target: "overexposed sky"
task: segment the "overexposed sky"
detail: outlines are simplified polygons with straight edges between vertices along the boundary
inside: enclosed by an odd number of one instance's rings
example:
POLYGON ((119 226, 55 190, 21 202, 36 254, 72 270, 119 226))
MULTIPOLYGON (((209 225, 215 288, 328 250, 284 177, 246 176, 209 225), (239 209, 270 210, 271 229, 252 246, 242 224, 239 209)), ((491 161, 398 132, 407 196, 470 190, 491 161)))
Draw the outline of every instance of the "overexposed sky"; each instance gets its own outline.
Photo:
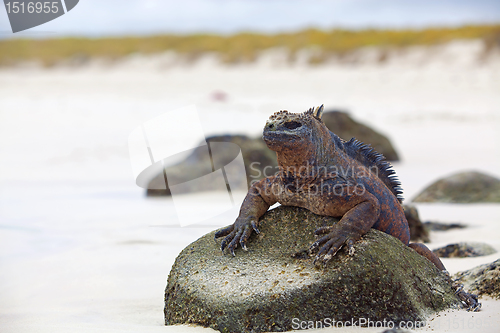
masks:
POLYGON ((494 0, 329 0, 176 0, 80 0, 79 4, 71 11, 63 16, 45 24, 16 34, 12 34, 5 9, 0 7, 0 38, 23 37, 52 37, 70 35, 90 36, 125 35, 142 35, 147 34, 208 32, 225 34, 246 31, 270 32, 293 31, 308 27, 325 28, 341 27, 346 28, 419 28, 431 26, 452 26, 471 24, 500 23, 500 0, 494 0))

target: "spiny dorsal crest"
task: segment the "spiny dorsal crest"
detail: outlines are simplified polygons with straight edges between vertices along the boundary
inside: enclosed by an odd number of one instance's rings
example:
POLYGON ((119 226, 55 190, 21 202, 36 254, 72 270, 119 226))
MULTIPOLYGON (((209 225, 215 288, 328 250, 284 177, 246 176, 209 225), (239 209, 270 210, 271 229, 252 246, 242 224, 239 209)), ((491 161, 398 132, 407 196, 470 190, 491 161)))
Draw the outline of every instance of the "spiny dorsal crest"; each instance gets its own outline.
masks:
POLYGON ((343 142, 344 148, 348 155, 357 160, 367 167, 372 171, 372 167, 376 167, 376 174, 391 191, 401 204, 403 200, 403 191, 400 183, 391 164, 385 160, 384 156, 376 151, 369 145, 352 138, 352 139, 347 142, 343 142))
POLYGON ((314 107, 309 109, 303 113, 304 115, 308 116, 312 116, 319 120, 321 120, 321 118, 323 114, 324 109, 324 105, 322 104, 321 106, 314 108, 314 107))

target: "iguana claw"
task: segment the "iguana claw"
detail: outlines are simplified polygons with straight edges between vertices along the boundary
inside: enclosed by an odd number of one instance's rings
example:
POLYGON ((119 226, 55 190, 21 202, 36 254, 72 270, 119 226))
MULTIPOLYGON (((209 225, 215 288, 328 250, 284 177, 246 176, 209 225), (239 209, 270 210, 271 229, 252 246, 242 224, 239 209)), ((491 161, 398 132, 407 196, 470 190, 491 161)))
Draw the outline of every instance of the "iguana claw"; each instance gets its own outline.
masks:
POLYGON ((256 225, 256 221, 254 220, 252 220, 251 223, 251 225, 254 231, 258 234, 260 234, 260 232, 256 225))
MULTIPOLYGON (((317 249, 321 246, 313 262, 315 264, 320 260, 325 264, 332 259, 345 243, 345 237, 335 234, 337 233, 332 232, 322 237, 311 245, 309 249, 309 253, 311 254, 317 249)), ((316 234, 324 232, 328 227, 317 229, 316 234)))
POLYGON ((346 243, 348 250, 349 255, 352 256, 354 255, 355 251, 355 249, 353 245, 354 245, 354 241, 351 239, 349 239, 346 243))
POLYGON ((315 231, 315 235, 324 235, 311 245, 309 249, 309 253, 310 255, 319 248, 319 250, 313 262, 315 265, 320 259, 325 264, 330 261, 343 246, 347 246, 348 252, 351 257, 355 253, 354 245, 355 239, 357 239, 356 235, 343 232, 339 229, 337 224, 333 226, 328 226, 319 228, 315 231))
POLYGON ((465 292, 464 287, 463 285, 456 281, 451 285, 456 289, 454 294, 458 296, 458 297, 462 303, 464 308, 468 311, 476 312, 479 311, 482 305, 478 300, 478 296, 477 295, 465 292))
POLYGON ((221 243, 221 250, 222 252, 227 248, 230 253, 235 257, 235 251, 239 243, 243 250, 248 251, 246 244, 253 230, 257 233, 261 233, 257 228, 257 223, 254 219, 249 222, 242 221, 238 219, 233 225, 224 228, 219 230, 215 234, 215 239, 226 236, 221 243))

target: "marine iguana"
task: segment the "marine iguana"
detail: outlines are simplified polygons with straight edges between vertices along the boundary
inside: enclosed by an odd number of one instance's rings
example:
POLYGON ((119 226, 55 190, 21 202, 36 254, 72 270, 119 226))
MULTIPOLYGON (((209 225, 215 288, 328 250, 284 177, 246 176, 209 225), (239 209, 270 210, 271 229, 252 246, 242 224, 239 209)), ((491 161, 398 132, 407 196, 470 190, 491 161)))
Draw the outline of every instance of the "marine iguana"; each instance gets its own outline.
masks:
POLYGON ((383 156, 367 145, 353 138, 349 141, 345 141, 330 131, 321 120, 323 105, 317 109, 312 108, 303 113, 297 114, 286 111, 278 111, 268 119, 263 131, 263 138, 269 148, 276 152, 280 171, 276 175, 265 178, 252 185, 241 207, 239 215, 233 224, 217 231, 214 238, 225 237, 221 244, 221 250, 228 249, 233 256, 238 244, 246 251, 247 242, 253 231, 259 233, 258 227, 259 219, 274 203, 305 208, 318 215, 340 217, 339 222, 332 226, 322 227, 315 231, 315 235, 322 235, 309 249, 311 253, 318 251, 314 263, 321 261, 326 264, 345 244, 351 255, 354 251, 353 244, 373 227, 395 237, 429 260, 440 270, 446 269, 438 257, 424 245, 419 243, 409 243, 410 237, 409 227, 402 206, 402 189, 393 169, 383 156))

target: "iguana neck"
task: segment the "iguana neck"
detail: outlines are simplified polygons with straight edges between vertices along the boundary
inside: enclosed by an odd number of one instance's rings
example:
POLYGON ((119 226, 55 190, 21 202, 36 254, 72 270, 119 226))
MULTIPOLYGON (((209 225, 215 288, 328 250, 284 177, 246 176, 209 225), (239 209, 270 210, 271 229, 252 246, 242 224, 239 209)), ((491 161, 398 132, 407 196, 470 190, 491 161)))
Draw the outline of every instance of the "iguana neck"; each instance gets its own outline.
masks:
POLYGON ((287 175, 305 179, 311 174, 312 170, 317 164, 315 151, 307 151, 303 152, 295 151, 282 151, 277 154, 277 159, 280 170, 281 173, 287 175))
POLYGON ((348 162, 344 155, 335 150, 335 146, 329 139, 328 141, 318 140, 315 145, 298 149, 277 152, 277 158, 280 171, 283 176, 299 179, 306 183, 316 178, 321 174, 317 170, 323 170, 323 168, 330 168, 334 165, 343 168, 348 166, 348 162))

